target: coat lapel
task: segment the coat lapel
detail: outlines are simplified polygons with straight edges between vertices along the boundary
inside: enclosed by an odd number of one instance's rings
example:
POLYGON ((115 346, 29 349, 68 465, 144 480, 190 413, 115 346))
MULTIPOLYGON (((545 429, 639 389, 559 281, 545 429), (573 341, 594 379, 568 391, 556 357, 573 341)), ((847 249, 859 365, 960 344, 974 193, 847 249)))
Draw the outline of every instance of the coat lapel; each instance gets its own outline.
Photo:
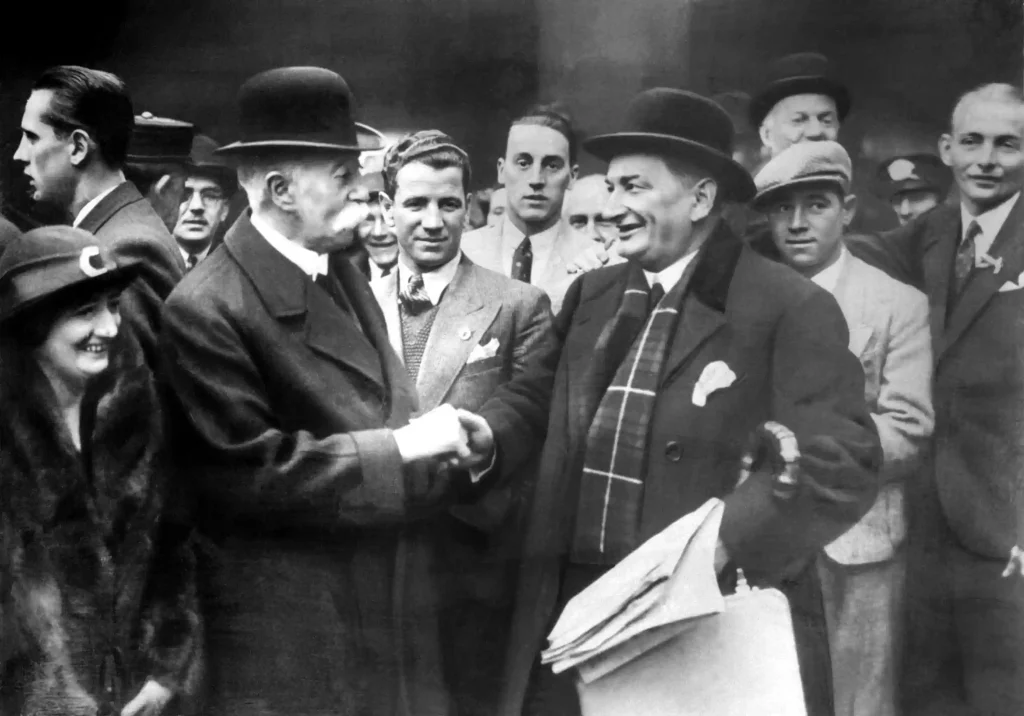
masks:
MULTIPOLYGON (((249 277, 264 301, 269 312, 279 321, 302 318, 304 322, 304 341, 313 351, 358 373, 379 387, 385 387, 379 357, 374 347, 356 324, 356 318, 338 307, 328 293, 315 284, 296 266, 272 247, 252 225, 247 215, 242 215, 225 240, 226 247, 249 277)), ((336 276, 341 262, 331 262, 336 276)), ((356 269, 350 266, 351 271, 357 275, 356 269)))
POLYGON ((950 208, 947 215, 937 215, 933 219, 936 223, 937 230, 927 233, 928 244, 923 248, 922 262, 923 274, 923 284, 928 294, 933 355, 936 363, 939 359, 946 327, 946 320, 951 276, 954 257, 961 233, 961 223, 959 217, 959 208, 950 208))
POLYGON ((1024 199, 1018 197, 1016 204, 1004 223, 988 253, 992 257, 1003 261, 998 271, 993 268, 976 268, 971 275, 951 314, 939 347, 939 357, 958 340, 1004 283, 1016 282, 1024 266, 1024 199))
POLYGON ((470 354, 494 319, 500 307, 500 302, 493 302, 485 306, 477 286, 477 276, 470 261, 464 256, 451 283, 443 294, 431 332, 425 347, 421 365, 430 369, 421 371, 417 381, 417 389, 424 410, 429 410, 441 403, 464 366, 470 354))
POLYGON ((398 270, 370 283, 375 297, 382 311, 386 324, 389 343, 400 358, 403 354, 403 342, 398 302, 398 286, 397 282, 398 270))

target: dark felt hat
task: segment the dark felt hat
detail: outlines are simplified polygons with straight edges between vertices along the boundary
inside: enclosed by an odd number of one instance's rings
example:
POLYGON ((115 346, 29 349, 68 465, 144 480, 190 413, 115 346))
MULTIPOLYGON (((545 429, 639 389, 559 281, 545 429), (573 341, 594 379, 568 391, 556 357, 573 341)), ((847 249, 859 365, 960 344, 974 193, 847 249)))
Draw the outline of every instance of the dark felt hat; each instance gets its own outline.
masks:
POLYGON ((663 153, 691 160, 710 171, 722 187, 725 198, 735 201, 746 201, 755 194, 754 182, 746 169, 732 159, 734 136, 733 124, 725 110, 715 102, 699 94, 670 88, 653 88, 641 92, 630 102, 624 128, 617 132, 594 136, 584 141, 584 148, 602 160, 609 161, 615 156, 635 152, 663 153))
POLYGON ((320 67, 285 67, 262 72, 252 77, 243 84, 237 97, 240 135, 237 141, 217 150, 222 154, 236 154, 278 148, 358 152, 380 150, 385 144, 383 135, 371 127, 354 121, 354 96, 344 79, 336 73, 320 67))
POLYGON ((188 161, 195 129, 194 124, 169 118, 155 116, 149 112, 144 112, 140 115, 136 115, 128 149, 126 161, 133 164, 156 164, 177 163, 184 164, 188 161))
POLYGON ((882 164, 876 174, 875 195, 888 200, 899 193, 915 190, 927 190, 936 192, 941 197, 945 197, 953 182, 952 172, 937 156, 929 154, 913 154, 893 157, 882 164))
POLYGON ((752 127, 758 128, 775 105, 784 98, 801 94, 819 94, 831 97, 835 102, 840 122, 848 115, 851 104, 849 93, 845 85, 837 78, 829 61, 824 55, 809 52, 789 55, 778 59, 769 66, 765 82, 752 99, 749 108, 749 117, 752 127))
POLYGON ((205 134, 197 134, 192 142, 188 168, 191 174, 206 176, 219 183, 226 194, 233 194, 237 189, 237 177, 235 169, 215 152, 221 147, 215 140, 205 134))
POLYGON ((66 290, 87 284, 125 286, 134 279, 140 266, 140 261, 115 260, 90 232, 68 226, 46 226, 29 231, 11 243, 0 257, 0 321, 5 321, 66 290))

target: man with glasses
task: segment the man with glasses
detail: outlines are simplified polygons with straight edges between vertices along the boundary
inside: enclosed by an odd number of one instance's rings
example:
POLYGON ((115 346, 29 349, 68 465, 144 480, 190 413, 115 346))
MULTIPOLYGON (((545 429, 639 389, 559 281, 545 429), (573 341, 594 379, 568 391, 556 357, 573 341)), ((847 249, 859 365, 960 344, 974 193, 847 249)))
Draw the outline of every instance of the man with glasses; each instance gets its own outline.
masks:
POLYGON ((208 256, 221 234, 221 229, 229 213, 230 199, 237 189, 237 181, 233 170, 212 153, 220 146, 207 135, 197 135, 193 141, 188 172, 184 182, 184 190, 173 235, 188 270, 208 256))

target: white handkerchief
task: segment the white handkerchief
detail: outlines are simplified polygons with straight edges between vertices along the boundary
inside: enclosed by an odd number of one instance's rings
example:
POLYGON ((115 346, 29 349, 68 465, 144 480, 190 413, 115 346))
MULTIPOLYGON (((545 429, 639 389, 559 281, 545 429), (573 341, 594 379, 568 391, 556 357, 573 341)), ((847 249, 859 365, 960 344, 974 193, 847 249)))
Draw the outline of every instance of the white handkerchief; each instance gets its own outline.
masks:
POLYGON ((1005 283, 999 288, 999 292, 1005 292, 1018 290, 1024 287, 1024 272, 1022 272, 1016 281, 1009 281, 1005 283))
POLYGON ((699 407, 704 407, 710 394, 718 390, 731 386, 736 379, 735 374, 724 361, 714 361, 706 366, 694 387, 692 399, 693 404, 699 407))
POLYGON ((485 344, 477 344, 472 350, 467 360, 467 364, 494 357, 499 349, 499 342, 497 338, 493 338, 485 344))

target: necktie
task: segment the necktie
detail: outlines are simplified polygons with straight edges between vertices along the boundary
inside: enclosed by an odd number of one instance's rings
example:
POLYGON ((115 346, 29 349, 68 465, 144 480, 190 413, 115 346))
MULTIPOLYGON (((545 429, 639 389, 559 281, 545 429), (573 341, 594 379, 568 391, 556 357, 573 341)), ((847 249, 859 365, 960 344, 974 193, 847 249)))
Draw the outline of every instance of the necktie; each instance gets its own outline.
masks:
POLYGON ((400 292, 399 297, 406 311, 413 315, 416 315, 432 307, 432 303, 425 289, 422 275, 414 273, 409 276, 407 284, 400 292))
POLYGON ((394 264, 389 266, 385 266, 381 268, 381 277, 386 277, 390 275, 394 267, 394 264))
POLYGON ((955 258, 954 267, 955 288, 956 294, 960 294, 975 265, 976 247, 975 243, 977 238, 983 231, 977 221, 972 221, 963 239, 959 244, 955 258))
POLYGON ((648 307, 647 314, 649 317, 665 294, 665 290, 661 283, 655 283, 651 288, 648 297, 648 307))
POLYGON ((528 283, 531 281, 532 264, 532 245, 529 237, 525 237, 514 252, 511 274, 511 278, 528 283))
POLYGON ((191 271, 198 263, 198 258, 196 254, 189 254, 187 261, 187 271, 191 271))

